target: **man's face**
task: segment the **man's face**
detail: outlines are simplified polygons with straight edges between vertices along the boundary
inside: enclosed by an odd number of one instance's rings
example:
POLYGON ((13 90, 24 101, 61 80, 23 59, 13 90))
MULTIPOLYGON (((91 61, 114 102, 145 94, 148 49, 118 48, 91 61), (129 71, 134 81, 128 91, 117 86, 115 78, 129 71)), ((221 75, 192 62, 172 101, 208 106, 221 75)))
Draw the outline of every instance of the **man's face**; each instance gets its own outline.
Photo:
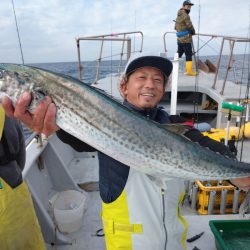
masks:
POLYGON ((192 6, 190 5, 184 5, 184 9, 189 10, 190 10, 192 6))
POLYGON ((124 87, 124 94, 128 102, 137 107, 143 109, 152 108, 156 106, 161 99, 165 91, 164 82, 164 78, 163 73, 159 70, 155 68, 149 67, 144 67, 137 70, 131 74, 127 82, 124 87))

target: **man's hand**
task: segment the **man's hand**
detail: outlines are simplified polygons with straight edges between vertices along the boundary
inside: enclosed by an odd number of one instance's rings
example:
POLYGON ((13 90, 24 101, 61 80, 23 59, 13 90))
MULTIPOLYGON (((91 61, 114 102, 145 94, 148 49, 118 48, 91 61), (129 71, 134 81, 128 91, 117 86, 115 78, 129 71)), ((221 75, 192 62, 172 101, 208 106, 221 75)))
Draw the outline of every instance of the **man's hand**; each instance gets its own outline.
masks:
POLYGON ((38 133, 42 133, 48 136, 60 129, 56 124, 56 106, 52 101, 50 97, 46 97, 38 106, 35 110, 34 113, 30 113, 27 109, 30 103, 32 98, 30 93, 24 92, 17 101, 14 108, 11 101, 7 96, 2 99, 2 104, 7 116, 16 118, 25 124, 29 128, 38 133))
POLYGON ((230 182, 239 188, 244 191, 246 191, 250 190, 250 177, 244 177, 246 178, 241 178, 231 179, 230 182))

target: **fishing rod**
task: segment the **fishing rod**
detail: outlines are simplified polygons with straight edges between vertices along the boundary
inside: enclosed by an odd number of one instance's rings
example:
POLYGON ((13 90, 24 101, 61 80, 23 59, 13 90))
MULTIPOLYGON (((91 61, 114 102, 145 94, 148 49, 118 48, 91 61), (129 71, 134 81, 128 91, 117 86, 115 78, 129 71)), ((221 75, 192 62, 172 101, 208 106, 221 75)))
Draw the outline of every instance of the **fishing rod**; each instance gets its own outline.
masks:
POLYGON ((22 60, 22 64, 24 64, 24 59, 22 47, 20 36, 19 31, 18 24, 16 16, 14 1, 15 0, 12 0, 12 4, 13 10, 15 21, 16 27, 18 38, 20 50, 22 60))
MULTIPOLYGON (((241 85, 243 82, 243 78, 245 66, 245 62, 248 61, 247 69, 248 73, 247 84, 245 95, 244 103, 242 104, 244 107, 244 112, 243 117, 241 117, 239 127, 243 129, 240 129, 239 134, 240 134, 242 130, 242 137, 240 153, 239 159, 242 160, 243 151, 244 145, 244 137, 245 125, 247 121, 248 123, 248 116, 250 101, 249 97, 250 85, 250 57, 249 59, 250 48, 249 44, 246 43, 246 45, 244 53, 242 70, 241 79, 241 85), (248 46, 248 60, 246 59, 247 51, 247 44, 248 46), (245 120, 241 119, 245 117, 245 120)), ((247 37, 250 38, 250 7, 249 9, 249 16, 248 33, 247 37)), ((241 91, 240 90, 239 96, 241 95, 241 91)), ((238 147, 238 141, 236 146, 238 147)), ((240 101, 240 98, 239 99, 240 101)))
MULTIPOLYGON (((192 117, 193 123, 197 122, 199 118, 198 109, 198 95, 199 97, 198 90, 198 68, 196 56, 194 52, 194 49, 193 38, 191 43, 194 57, 195 63, 195 70, 197 73, 197 75, 195 77, 195 94, 193 102, 194 103, 193 118, 192 117)), ((196 50, 198 61, 199 59, 199 54, 197 53, 199 50, 199 41, 200 35, 199 37, 200 25, 200 0, 199 1, 199 6, 198 13, 199 13, 198 20, 198 31, 197 48, 197 52, 196 50)))
MULTIPOLYGON (((243 118, 246 118, 243 120, 242 118, 240 121, 240 127, 242 131, 242 136, 241 147, 239 159, 241 160, 242 159, 244 143, 244 137, 245 125, 248 120, 248 113, 250 102, 249 96, 250 86, 250 61, 248 57, 248 73, 247 86, 245 96, 245 100, 243 104, 244 106, 244 111, 243 118)), ((249 48, 248 53, 250 53, 250 49, 249 48)), ((245 59, 245 54, 244 56, 244 61, 245 59)), ((244 70, 244 66, 243 68, 242 72, 244 70)), ((241 131, 238 132, 241 133, 241 131)), ((241 74, 243 75, 243 73, 241 74)), ((243 76, 241 77, 243 78, 243 76)))

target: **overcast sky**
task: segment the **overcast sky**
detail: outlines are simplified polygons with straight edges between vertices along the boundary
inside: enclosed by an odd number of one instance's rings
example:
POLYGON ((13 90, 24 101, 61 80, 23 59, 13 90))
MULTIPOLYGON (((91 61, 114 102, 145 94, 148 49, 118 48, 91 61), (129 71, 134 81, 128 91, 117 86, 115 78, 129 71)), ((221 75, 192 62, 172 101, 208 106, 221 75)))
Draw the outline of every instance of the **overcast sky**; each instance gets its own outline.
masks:
MULTIPOLYGON (((176 17, 176 13, 181 6, 183 1, 173 0, 58 0, 14 0, 16 15, 18 22, 25 63, 44 62, 58 62, 77 61, 77 56, 75 38, 81 36, 87 36, 139 30, 143 32, 145 41, 144 45, 144 49, 148 51, 163 51, 163 34, 167 31, 174 31, 174 25, 173 21, 176 17)), ((249 32, 249 8, 250 0, 193 0, 194 5, 192 8, 190 15, 196 30, 201 33, 218 34, 247 37, 249 32)), ((20 51, 11 0, 1 0, 0 7, 0 62, 10 62, 21 63, 20 51)), ((91 58, 91 50, 84 50, 86 60, 91 58)))

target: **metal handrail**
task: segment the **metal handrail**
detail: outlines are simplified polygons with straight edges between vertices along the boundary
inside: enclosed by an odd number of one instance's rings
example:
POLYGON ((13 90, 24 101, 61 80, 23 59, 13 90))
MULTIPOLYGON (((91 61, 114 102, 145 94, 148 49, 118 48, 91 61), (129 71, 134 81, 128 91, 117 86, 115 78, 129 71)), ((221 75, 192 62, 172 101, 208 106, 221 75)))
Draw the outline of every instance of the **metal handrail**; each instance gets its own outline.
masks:
MULTIPOLYGON (((239 37, 223 35, 211 34, 197 33, 193 36, 205 36, 215 38, 224 38, 228 40, 235 40, 235 42, 249 42, 250 40, 250 38, 244 37, 239 37)), ((167 34, 172 34, 176 35, 176 32, 172 31, 168 32, 165 32, 163 36, 164 44, 164 48, 165 52, 167 52, 166 43, 166 38, 167 34)))
POLYGON ((130 58, 131 54, 131 38, 127 35, 136 34, 141 36, 141 43, 139 52, 142 52, 143 44, 143 33, 140 31, 133 31, 135 32, 130 32, 116 33, 93 36, 80 37, 76 38, 77 49, 78 61, 79 75, 79 79, 82 80, 83 78, 83 66, 81 62, 80 42, 83 41, 101 41, 101 45, 100 49, 99 58, 97 59, 98 63, 96 69, 96 75, 94 83, 96 83, 97 82, 99 78, 99 74, 100 66, 102 58, 104 42, 110 41, 121 42, 122 42, 122 46, 120 56, 120 60, 118 68, 118 73, 119 73, 124 53, 124 47, 126 42, 127 44, 127 53, 126 51, 127 56, 127 60, 130 58))
MULTIPOLYGON (((220 92, 221 96, 222 94, 223 96, 226 83, 229 70, 231 67, 233 60, 233 52, 234 46, 236 42, 250 42, 250 38, 244 37, 229 36, 225 35, 207 34, 200 33, 193 35, 195 36, 210 37, 210 40, 205 44, 207 44, 215 38, 219 38, 223 41, 221 41, 221 46, 217 63, 215 75, 213 83, 211 87, 211 88, 215 89, 218 75, 218 71, 220 67, 221 59, 223 50, 225 45, 225 41, 228 41, 229 43, 230 51, 228 57, 229 55, 229 59, 228 61, 226 70, 225 75, 223 81, 222 88, 220 92)), ((166 36, 169 34, 175 34, 176 36, 176 32, 165 32, 163 36, 164 46, 164 51, 167 52, 166 40, 166 36)))

